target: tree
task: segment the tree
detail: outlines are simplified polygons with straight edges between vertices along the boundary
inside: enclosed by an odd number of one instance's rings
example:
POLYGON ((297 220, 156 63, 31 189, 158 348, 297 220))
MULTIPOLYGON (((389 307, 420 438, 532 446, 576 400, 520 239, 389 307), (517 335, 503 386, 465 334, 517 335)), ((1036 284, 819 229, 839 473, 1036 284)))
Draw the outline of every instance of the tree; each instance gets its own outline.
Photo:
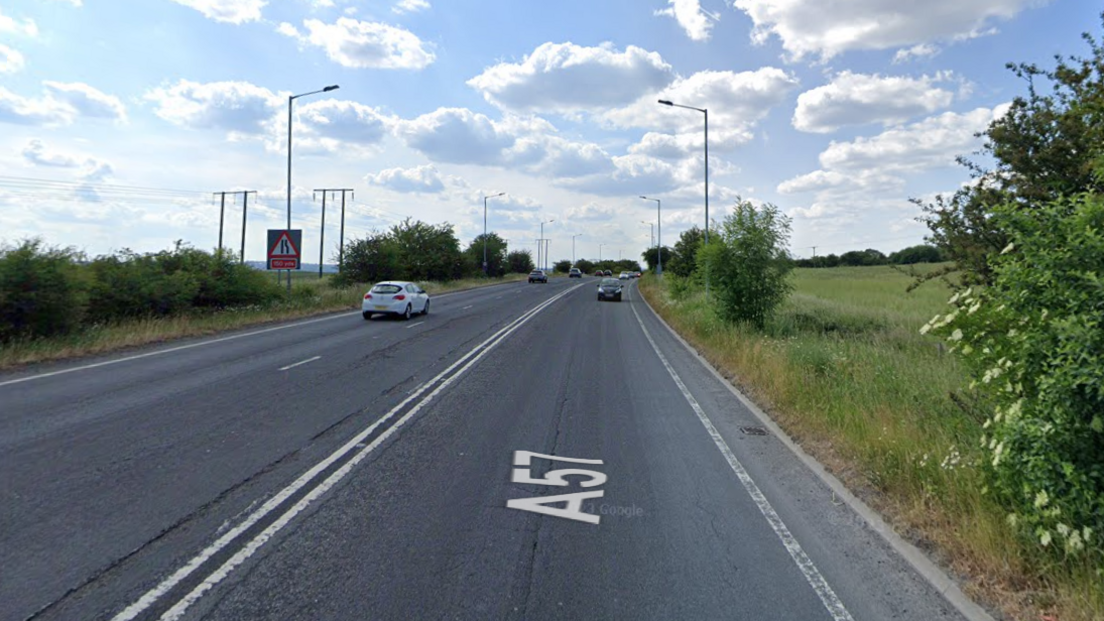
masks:
POLYGON ((790 230, 790 220, 775 206, 768 203, 757 209, 750 201, 738 200, 732 213, 725 218, 715 235, 697 251, 698 268, 711 281, 714 292, 714 305, 720 317, 728 322, 747 322, 762 328, 775 309, 784 301, 792 287, 787 277, 793 265, 786 249, 790 230))
POLYGON ((446 281, 462 277, 464 264, 459 242, 454 233, 452 225, 446 223, 434 225, 408 218, 390 228, 390 236, 394 242, 397 252, 400 277, 406 280, 417 281, 446 281))
POLYGON ((893 253, 889 257, 889 262, 898 265, 903 265, 921 263, 935 263, 943 260, 943 254, 937 247, 929 244, 922 244, 901 249, 893 253))
POLYGON ((85 257, 74 248, 48 247, 41 238, 24 239, 19 245, 0 247, 0 341, 26 337, 33 338, 66 333, 77 328, 83 314, 87 297, 84 279, 78 264, 85 257))
MULTIPOLYGON (((640 255, 647 265, 649 270, 655 272, 657 267, 660 254, 659 250, 655 247, 650 247, 640 255)), ((673 255, 673 252, 671 248, 664 246, 662 249, 663 269, 666 271, 673 255)))
POLYGON ((584 274, 590 274, 595 268, 594 262, 585 259, 581 259, 576 262, 575 267, 579 268, 584 274))
POLYGON ((1008 242, 1007 234, 991 217, 997 205, 1012 205, 1031 210, 1044 202, 1086 191, 1099 192, 1104 189, 1104 181, 1093 176, 1093 167, 1104 152, 1104 49, 1089 32, 1082 35, 1092 52, 1089 58, 1055 56, 1056 66, 1048 70, 1024 63, 1006 65, 1012 72, 1027 83, 1027 95, 1014 98, 1007 112, 993 121, 985 131, 977 135, 986 139, 980 153, 996 161, 995 169, 989 170, 962 157, 957 161, 970 170, 976 182, 948 197, 940 196, 930 204, 911 199, 925 210, 922 219, 932 231, 929 240, 938 246, 964 271, 966 282, 989 283, 994 275, 988 263, 1008 242), (1049 82, 1050 92, 1043 92, 1037 82, 1049 82))
POLYGON ((567 273, 572 266, 571 261, 566 259, 564 260, 556 261, 553 266, 553 271, 560 273, 567 273))
POLYGON ((388 233, 375 231, 359 239, 354 238, 346 243, 344 265, 339 281, 343 284, 358 283, 371 283, 399 278, 400 255, 397 245, 388 233))
MULTIPOLYGON (((487 275, 491 277, 501 277, 507 272, 507 242, 494 232, 486 234, 487 275)), ((473 240, 465 251, 467 262, 475 274, 483 275, 484 235, 480 234, 473 240)))
POLYGON ((670 259, 664 263, 664 270, 682 277, 687 277, 692 274, 697 264, 696 258, 698 250, 704 242, 704 229, 696 226, 682 232, 672 251, 670 259))
POLYGON ((507 262, 510 273, 529 273, 534 269, 535 265, 530 251, 526 250, 512 251, 507 254, 507 262))
POLYGON ((882 265, 888 262, 887 256, 875 249, 867 249, 862 251, 850 251, 845 253, 839 257, 839 264, 851 266, 861 266, 882 265))

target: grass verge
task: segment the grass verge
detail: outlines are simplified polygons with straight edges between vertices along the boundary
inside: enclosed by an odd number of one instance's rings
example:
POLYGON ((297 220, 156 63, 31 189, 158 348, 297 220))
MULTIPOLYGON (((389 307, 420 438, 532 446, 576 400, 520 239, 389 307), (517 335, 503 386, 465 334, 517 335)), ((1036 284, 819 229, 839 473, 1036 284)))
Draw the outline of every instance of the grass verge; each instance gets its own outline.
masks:
POLYGON ((919 328, 945 307, 951 292, 939 282, 930 282, 910 293, 904 292, 911 278, 887 267, 796 269, 793 294, 764 331, 722 323, 699 291, 676 298, 651 274, 640 281, 640 290, 652 308, 719 370, 764 408, 785 431, 861 498, 885 516, 895 529, 959 578, 966 594, 1014 619, 1104 620, 1104 585, 1097 584, 1094 568, 1062 565, 1046 559, 1013 533, 1005 521, 1005 512, 983 493, 984 481, 975 466, 984 457, 979 447, 983 409, 968 396, 966 372, 935 338, 918 334, 919 328))
MULTIPOLYGON (((213 312, 194 312, 178 316, 142 319, 111 324, 90 326, 80 332, 56 337, 0 344, 0 371, 23 365, 100 354, 187 337, 204 336, 235 329, 335 312, 359 309, 362 296, 369 285, 355 285, 347 287, 333 287, 329 277, 310 279, 301 277, 292 279, 292 294, 289 299, 271 305, 227 309, 213 312)), ((524 281, 527 275, 517 274, 498 279, 465 279, 447 282, 425 282, 420 284, 432 295, 509 282, 524 281)))

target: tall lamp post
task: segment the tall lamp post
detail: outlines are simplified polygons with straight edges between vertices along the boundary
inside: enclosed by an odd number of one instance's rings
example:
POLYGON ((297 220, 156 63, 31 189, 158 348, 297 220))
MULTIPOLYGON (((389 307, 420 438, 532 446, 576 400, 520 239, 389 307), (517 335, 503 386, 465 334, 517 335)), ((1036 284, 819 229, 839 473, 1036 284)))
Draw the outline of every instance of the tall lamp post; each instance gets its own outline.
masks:
POLYGON ((655 272, 657 276, 662 274, 662 243, 661 238, 662 234, 661 223, 661 199, 651 198, 641 195, 640 198, 657 202, 657 226, 658 232, 656 244, 657 252, 657 267, 655 272))
MULTIPOLYGON (((288 97, 288 141, 287 164, 287 230, 291 231, 291 208, 292 186, 292 126, 293 118, 292 113, 294 100, 305 96, 337 90, 340 85, 330 85, 322 89, 296 95, 292 95, 288 97)), ((288 283, 288 291, 290 296, 291 288, 291 279, 289 270, 288 283)))
MULTIPOLYGON (((708 113, 707 109, 699 108, 677 104, 667 100, 658 100, 658 104, 694 110, 704 113, 704 164, 705 196, 705 218, 704 243, 708 246, 709 238, 709 201, 708 178, 708 113)), ((705 277, 705 290, 707 297, 709 293, 709 277, 707 269, 705 277)))
POLYGON ((497 194, 488 196, 484 196, 484 229, 483 236, 484 240, 483 249, 483 267, 484 275, 488 276, 487 247, 487 202, 490 197, 499 197, 505 195, 505 192, 501 192, 497 194))
POLYGON ((548 224, 554 222, 554 219, 550 219, 549 221, 542 221, 540 224, 540 252, 539 261, 541 264, 540 269, 545 269, 546 266, 543 264, 547 262, 547 257, 545 256, 544 245, 545 241, 543 235, 543 228, 544 224, 548 224))
POLYGON ((572 236, 572 267, 574 267, 576 262, 575 245, 575 238, 583 234, 576 234, 572 236))
POLYGON ((655 231, 654 227, 655 223, 645 221, 641 221, 641 224, 649 225, 650 229, 650 242, 651 246, 655 247, 655 231))
POLYGON ((601 263, 602 259, 602 247, 607 244, 601 243, 599 245, 599 263, 601 263))

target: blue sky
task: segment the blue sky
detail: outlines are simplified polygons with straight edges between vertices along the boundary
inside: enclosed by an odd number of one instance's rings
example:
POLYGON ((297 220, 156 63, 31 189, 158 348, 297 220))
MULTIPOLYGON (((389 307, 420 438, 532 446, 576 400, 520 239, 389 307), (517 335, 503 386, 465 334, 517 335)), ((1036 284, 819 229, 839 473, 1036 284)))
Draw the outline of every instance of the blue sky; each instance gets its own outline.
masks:
MULTIPOLYGON (((346 237, 388 227, 405 217, 453 224, 464 246, 483 229, 483 195, 507 192, 489 201, 488 224, 514 247, 533 250, 543 220, 553 259, 576 257, 637 257, 650 243, 656 203, 639 199, 641 193, 663 200, 663 242, 671 246, 681 231, 704 220, 702 113, 658 105, 660 97, 710 111, 710 217, 722 219, 737 197, 775 204, 793 218, 792 253, 798 257, 872 247, 888 252, 922 241, 925 231, 909 198, 952 192, 969 177, 953 160, 980 147, 975 137, 1025 87, 1003 65, 1023 61, 1049 66, 1054 54, 1082 54, 1081 31, 1099 32, 1099 5, 1079 0, 628 0, 551 2, 408 0, 27 0, 0 2, 0 239, 9 242, 32 235, 96 255, 122 248, 156 252, 179 238, 205 249, 217 246, 219 210, 213 191, 250 190, 246 258, 263 259, 265 230, 283 227, 286 217, 287 97, 338 83, 340 90, 295 100, 292 224, 303 231, 306 260, 317 261, 321 210, 313 188, 354 188, 346 213, 346 237)), ((237 249, 241 235, 241 202, 227 208, 224 243, 237 249)), ((326 209, 327 261, 338 238, 338 211, 326 209)))

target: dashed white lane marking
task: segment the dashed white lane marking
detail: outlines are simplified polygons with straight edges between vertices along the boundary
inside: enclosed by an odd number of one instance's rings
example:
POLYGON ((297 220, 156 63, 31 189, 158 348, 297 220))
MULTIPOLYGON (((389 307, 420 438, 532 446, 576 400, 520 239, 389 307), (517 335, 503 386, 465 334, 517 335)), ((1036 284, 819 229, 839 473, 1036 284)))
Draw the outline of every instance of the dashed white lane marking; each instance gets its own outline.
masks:
POLYGON ((407 326, 406 327, 405 329, 410 329, 416 327, 425 323, 425 321, 421 321, 407 326))
POLYGON ((288 370, 295 367, 312 362, 321 358, 321 356, 314 356, 314 357, 283 367, 277 370, 283 371, 288 370))

